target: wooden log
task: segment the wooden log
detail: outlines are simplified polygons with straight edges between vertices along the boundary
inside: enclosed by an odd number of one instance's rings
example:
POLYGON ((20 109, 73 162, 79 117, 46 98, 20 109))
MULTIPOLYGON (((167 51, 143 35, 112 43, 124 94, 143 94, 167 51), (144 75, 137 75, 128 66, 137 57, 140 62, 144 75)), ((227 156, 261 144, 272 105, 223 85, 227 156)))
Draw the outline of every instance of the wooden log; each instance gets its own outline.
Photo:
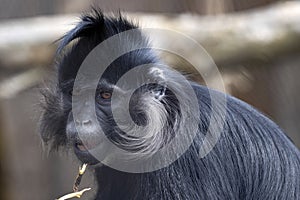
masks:
MULTIPOLYGON (((233 14, 210 16, 197 16, 189 14, 174 15, 152 14, 128 14, 130 18, 137 19, 143 27, 154 27, 172 29, 188 35, 205 47, 217 63, 236 63, 244 60, 255 59, 270 59, 289 52, 299 50, 300 32, 300 1, 292 1, 277 4, 270 7, 244 12, 233 14)), ((55 49, 54 41, 59 38, 68 30, 73 27, 78 18, 73 15, 63 16, 40 17, 15 21, 6 21, 0 23, 0 67, 13 67, 20 68, 36 66, 44 66, 51 63, 55 49)), ((180 49, 182 44, 178 43, 174 43, 174 47, 180 49)), ((193 56, 193 50, 191 50, 190 55, 193 56)))

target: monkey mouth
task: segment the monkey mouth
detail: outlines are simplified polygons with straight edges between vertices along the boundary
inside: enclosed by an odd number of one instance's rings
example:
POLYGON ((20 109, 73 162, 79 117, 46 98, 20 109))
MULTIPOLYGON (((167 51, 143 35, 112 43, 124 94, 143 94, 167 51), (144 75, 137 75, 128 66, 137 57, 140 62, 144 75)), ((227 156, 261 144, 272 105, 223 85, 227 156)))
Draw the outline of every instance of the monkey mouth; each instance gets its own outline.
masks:
POLYGON ((74 143, 74 152, 78 159, 84 163, 86 163, 90 165, 94 165, 98 163, 100 162, 88 151, 90 151, 97 147, 99 144, 93 141, 88 141, 90 142, 84 141, 86 142, 79 141, 74 143))
POLYGON ((91 141, 92 142, 83 142, 85 143, 81 142, 77 142, 75 143, 75 147, 80 151, 85 152, 93 149, 97 147, 98 143, 97 145, 96 143, 91 141))
POLYGON ((77 148, 81 151, 87 151, 87 148, 82 144, 75 144, 76 148, 77 148))

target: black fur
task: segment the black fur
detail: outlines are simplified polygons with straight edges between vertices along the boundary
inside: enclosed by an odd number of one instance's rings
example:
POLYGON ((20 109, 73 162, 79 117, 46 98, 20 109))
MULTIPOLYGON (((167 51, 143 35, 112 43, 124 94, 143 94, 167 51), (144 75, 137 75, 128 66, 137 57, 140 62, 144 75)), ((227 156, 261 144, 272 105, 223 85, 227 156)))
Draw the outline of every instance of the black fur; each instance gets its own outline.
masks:
MULTIPOLYGON (((118 171, 106 166, 95 169, 95 175, 98 182, 98 190, 96 199, 103 200, 107 199, 114 200, 120 199, 124 200, 157 199, 171 200, 176 199, 208 199, 213 200, 220 199, 246 199, 250 200, 283 199, 300 199, 300 152, 275 123, 247 104, 230 96, 226 96, 227 102, 225 125, 219 141, 210 153, 202 159, 198 157, 198 152, 208 128, 210 122, 211 104, 209 89, 191 82, 192 86, 198 97, 200 112, 199 130, 190 148, 177 160, 169 166, 153 172, 136 174, 118 171)), ((83 60, 92 49, 98 44, 111 36, 124 31, 137 28, 122 17, 106 17, 99 11, 95 10, 90 14, 83 16, 81 22, 63 38, 58 52, 62 57, 57 66, 58 77, 56 86, 53 90, 47 89, 44 93, 44 111, 41 120, 40 130, 44 141, 50 142, 54 148, 70 144, 65 130, 68 116, 71 111, 70 102, 65 96, 72 88, 72 84, 68 85, 68 81, 73 80, 83 60), (73 47, 63 52, 67 44, 74 41, 73 47)), ((132 52, 122 57, 113 63, 113 69, 106 72, 104 76, 113 84, 121 75, 134 66, 147 63, 157 63, 158 59, 149 49, 132 52)), ((172 100, 177 101, 171 96, 166 102, 172 103, 172 100)), ((169 111, 170 118, 175 117, 169 111)), ((214 91, 218 95, 223 95, 214 91)))

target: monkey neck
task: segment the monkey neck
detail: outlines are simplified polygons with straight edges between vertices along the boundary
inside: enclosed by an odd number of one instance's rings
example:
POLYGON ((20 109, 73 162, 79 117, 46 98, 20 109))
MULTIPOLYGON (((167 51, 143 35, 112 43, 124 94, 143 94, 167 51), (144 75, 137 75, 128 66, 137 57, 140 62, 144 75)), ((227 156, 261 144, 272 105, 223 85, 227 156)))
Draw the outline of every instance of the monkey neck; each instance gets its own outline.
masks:
POLYGON ((146 182, 143 182, 147 175, 141 174, 136 174, 123 172, 104 166, 96 169, 95 172, 98 187, 96 199, 121 199, 125 200, 128 199, 132 199, 135 197, 145 196, 146 191, 142 190, 146 182))
POLYGON ((143 199, 147 200, 164 199, 172 200, 177 199, 187 199, 191 196, 196 197, 194 199, 207 199, 204 193, 200 198, 198 190, 205 191, 200 189, 205 185, 205 182, 210 182, 207 179, 207 174, 204 170, 199 172, 198 171, 201 167, 198 162, 198 154, 192 153, 195 151, 191 150, 183 155, 176 161, 167 167, 152 172, 144 173, 129 173, 120 171, 104 166, 95 169, 95 175, 98 185, 96 200, 113 200, 117 199, 128 200, 136 200, 143 199), (188 171, 185 166, 190 166, 188 171))
POLYGON ((98 184, 98 187, 96 199, 103 200, 101 199, 112 200, 120 199, 125 200, 134 200, 145 199, 149 200, 162 199, 188 199, 188 195, 193 195, 197 197, 200 186, 196 184, 192 185, 193 181, 195 184, 195 174, 190 174, 189 170, 184 170, 181 165, 176 162, 166 168, 163 168, 159 170, 153 172, 145 173, 129 173, 118 171, 108 167, 103 166, 96 169, 95 173, 98 184))

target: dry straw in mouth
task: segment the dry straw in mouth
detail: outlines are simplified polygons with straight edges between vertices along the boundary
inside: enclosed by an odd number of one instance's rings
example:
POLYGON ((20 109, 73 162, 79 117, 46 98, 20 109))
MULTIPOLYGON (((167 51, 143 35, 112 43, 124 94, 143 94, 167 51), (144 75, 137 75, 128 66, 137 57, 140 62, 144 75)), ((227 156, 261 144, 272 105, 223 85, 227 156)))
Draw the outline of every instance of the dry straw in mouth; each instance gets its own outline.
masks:
POLYGON ((73 187, 73 192, 65 195, 57 199, 58 200, 65 200, 73 198, 81 198, 81 196, 82 196, 84 192, 91 190, 91 188, 86 188, 80 191, 78 191, 78 188, 81 182, 83 174, 85 173, 87 166, 87 164, 83 163, 85 164, 81 164, 83 165, 79 167, 79 171, 77 177, 76 175, 75 181, 73 187))

